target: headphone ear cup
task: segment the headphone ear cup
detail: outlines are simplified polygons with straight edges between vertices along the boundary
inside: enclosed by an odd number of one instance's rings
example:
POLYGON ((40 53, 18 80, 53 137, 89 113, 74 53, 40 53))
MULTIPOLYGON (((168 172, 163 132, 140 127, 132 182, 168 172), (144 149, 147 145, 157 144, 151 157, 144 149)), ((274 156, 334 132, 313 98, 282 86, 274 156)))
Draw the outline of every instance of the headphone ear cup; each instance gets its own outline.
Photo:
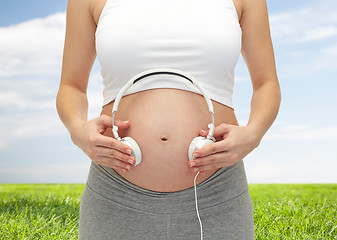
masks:
POLYGON ((140 148, 137 143, 133 138, 129 137, 125 137, 120 140, 120 141, 132 148, 132 152, 131 156, 132 156, 136 159, 136 163, 133 165, 136 166, 141 162, 142 158, 142 156, 140 148))
POLYGON ((194 151, 210 144, 214 142, 213 141, 204 137, 201 136, 197 136, 199 137, 194 138, 191 143, 188 150, 188 154, 189 160, 191 160, 195 158, 192 155, 194 151))

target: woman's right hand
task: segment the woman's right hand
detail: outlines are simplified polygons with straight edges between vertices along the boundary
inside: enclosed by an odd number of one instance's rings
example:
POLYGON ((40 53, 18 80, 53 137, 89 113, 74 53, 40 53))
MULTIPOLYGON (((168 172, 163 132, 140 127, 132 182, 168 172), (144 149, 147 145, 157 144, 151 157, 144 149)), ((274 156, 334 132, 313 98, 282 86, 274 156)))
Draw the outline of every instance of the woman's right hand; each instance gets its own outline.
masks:
MULTIPOLYGON (((126 172, 134 167, 133 165, 135 162, 135 158, 131 156, 132 150, 129 146, 126 145, 114 138, 105 136, 103 135, 107 128, 112 128, 112 118, 106 115, 102 115, 98 117, 87 122, 83 122, 82 124, 77 124, 77 126, 71 133, 71 138, 74 144, 83 150, 89 157, 93 161, 98 164, 117 170, 121 170, 124 172, 126 172)), ((129 127, 130 123, 127 121, 115 120, 115 125, 120 129, 125 129, 129 127)))

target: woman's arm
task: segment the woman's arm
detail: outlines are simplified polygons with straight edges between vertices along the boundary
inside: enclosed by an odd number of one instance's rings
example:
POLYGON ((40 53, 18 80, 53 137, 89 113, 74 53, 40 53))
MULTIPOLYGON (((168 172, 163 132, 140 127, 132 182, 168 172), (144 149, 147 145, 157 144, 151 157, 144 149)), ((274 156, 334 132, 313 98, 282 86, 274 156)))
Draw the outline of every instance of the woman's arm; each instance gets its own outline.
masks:
POLYGON ((67 5, 66 26, 66 31, 63 56, 61 80, 59 90, 57 97, 57 109, 60 117, 70 133, 77 128, 78 125, 87 121, 88 102, 86 93, 90 72, 96 56, 94 45, 95 43, 94 35, 95 29, 95 25, 90 16, 89 7, 89 1, 69 0, 67 5))
MULTIPOLYGON (((222 137, 222 140, 195 151, 195 155, 196 159, 189 161, 192 171, 205 171, 222 167, 229 166, 240 160, 258 146, 262 138, 274 121, 278 113, 281 97, 280 88, 276 72, 275 62, 272 43, 270 33, 266 0, 242 0, 242 13, 240 23, 242 31, 242 55, 245 61, 250 74, 253 88, 253 95, 251 101, 251 109, 248 124, 244 127, 240 127, 223 123, 215 128, 214 137, 222 137)), ((200 136, 206 136, 208 132, 201 131, 200 136)))
POLYGON ((245 61, 250 74, 253 88, 253 95, 251 101, 250 117, 247 125, 253 132, 257 142, 259 142, 270 127, 274 121, 278 113, 281 99, 281 95, 280 88, 276 72, 275 61, 270 32, 267 7, 266 0, 244 0, 243 13, 240 24, 241 24, 243 32, 242 39, 242 56, 245 61))
MULTIPOLYGON (((66 32, 63 57, 61 80, 56 100, 57 110, 60 118, 70 133, 71 138, 75 145, 79 147, 95 162, 115 169, 119 169, 127 171, 135 161, 134 157, 130 157, 131 152, 127 153, 127 150, 132 151, 129 147, 113 138, 103 136, 103 134, 108 127, 112 127, 112 121, 111 117, 105 116, 101 116, 88 122, 87 118, 88 106, 88 102, 86 94, 89 76, 96 56, 95 45, 95 35, 96 25, 92 15, 92 1, 88 0, 69 0, 67 7, 66 32)), ((116 125, 124 129, 128 127, 129 123, 116 120, 116 125)))

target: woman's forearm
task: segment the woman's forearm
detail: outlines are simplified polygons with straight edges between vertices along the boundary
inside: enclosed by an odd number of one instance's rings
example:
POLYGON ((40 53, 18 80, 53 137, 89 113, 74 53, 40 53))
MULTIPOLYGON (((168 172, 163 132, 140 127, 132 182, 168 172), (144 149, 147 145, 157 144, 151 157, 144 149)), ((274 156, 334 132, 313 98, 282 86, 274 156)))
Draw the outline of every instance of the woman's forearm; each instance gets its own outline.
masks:
POLYGON ((246 126, 247 128, 251 129, 253 135, 257 144, 258 145, 265 134, 275 120, 278 113, 281 99, 281 94, 280 87, 278 81, 268 81, 263 84, 254 90, 253 95, 251 101, 251 106, 249 120, 246 126))
POLYGON ((57 95, 56 104, 58 113, 61 120, 68 130, 70 135, 74 129, 82 123, 87 121, 88 106, 88 102, 86 94, 82 91, 75 87, 67 84, 61 84, 57 95))

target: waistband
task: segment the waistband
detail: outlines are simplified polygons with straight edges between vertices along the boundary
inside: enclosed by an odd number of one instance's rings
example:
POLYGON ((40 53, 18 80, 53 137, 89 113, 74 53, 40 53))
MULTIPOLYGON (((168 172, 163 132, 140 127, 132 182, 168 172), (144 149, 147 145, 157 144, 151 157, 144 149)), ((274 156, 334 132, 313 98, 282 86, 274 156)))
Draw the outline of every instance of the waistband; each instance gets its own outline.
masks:
MULTIPOLYGON (((87 182, 87 186, 97 194, 106 199, 129 208, 155 214, 181 214, 195 212, 195 208, 194 187, 174 192, 158 192, 142 188, 128 181, 122 177, 112 169, 92 162, 90 168, 87 182)), ((231 200, 237 197, 247 191, 248 187, 243 159, 233 165, 220 169, 207 179, 197 185, 198 206, 199 210, 206 209, 231 200)))

